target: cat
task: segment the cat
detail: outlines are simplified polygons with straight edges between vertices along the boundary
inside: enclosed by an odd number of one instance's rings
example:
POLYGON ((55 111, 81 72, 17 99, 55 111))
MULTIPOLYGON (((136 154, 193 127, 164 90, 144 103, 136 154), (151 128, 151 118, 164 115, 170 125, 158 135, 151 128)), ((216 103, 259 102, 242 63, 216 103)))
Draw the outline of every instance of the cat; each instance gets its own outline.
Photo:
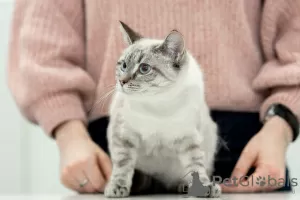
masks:
POLYGON ((171 190, 182 184, 188 184, 192 177, 187 180, 183 179, 184 175, 193 171, 197 171, 203 185, 211 187, 210 197, 220 197, 221 189, 219 185, 211 183, 210 176, 213 171, 213 164, 218 140, 217 133, 218 129, 216 123, 212 120, 208 106, 205 101, 203 76, 200 66, 190 53, 186 50, 183 35, 177 30, 171 31, 164 40, 148 38, 144 37, 123 22, 120 22, 121 31, 127 46, 118 60, 116 70, 116 90, 111 102, 109 111, 110 119, 107 131, 108 144, 113 166, 112 174, 105 188, 104 194, 108 198, 129 197, 135 169, 152 176, 161 181, 165 187, 171 190))

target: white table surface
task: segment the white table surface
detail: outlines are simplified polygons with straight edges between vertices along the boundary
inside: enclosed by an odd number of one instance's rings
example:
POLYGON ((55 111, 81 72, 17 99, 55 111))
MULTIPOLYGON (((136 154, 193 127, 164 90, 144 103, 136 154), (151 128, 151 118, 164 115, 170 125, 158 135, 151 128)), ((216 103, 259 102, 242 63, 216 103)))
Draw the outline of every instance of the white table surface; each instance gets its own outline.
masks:
MULTIPOLYGON (((108 199, 101 195, 72 195, 68 196, 58 195, 20 195, 8 196, 10 195, 2 196, 0 194, 0 200, 101 200, 108 199)), ((281 193, 273 194, 275 193, 272 193, 268 194, 225 194, 220 198, 215 200, 300 200, 300 192, 299 194, 287 193, 281 193)), ((133 199, 138 200, 163 199, 167 200, 180 199, 186 199, 190 200, 195 199, 202 199, 200 198, 194 198, 192 197, 186 198, 180 195, 163 195, 165 196, 159 195, 155 195, 157 196, 138 196, 126 198, 123 198, 128 200, 133 199)), ((112 200, 114 199, 109 199, 112 200)), ((215 199, 210 199, 213 200, 215 199)))

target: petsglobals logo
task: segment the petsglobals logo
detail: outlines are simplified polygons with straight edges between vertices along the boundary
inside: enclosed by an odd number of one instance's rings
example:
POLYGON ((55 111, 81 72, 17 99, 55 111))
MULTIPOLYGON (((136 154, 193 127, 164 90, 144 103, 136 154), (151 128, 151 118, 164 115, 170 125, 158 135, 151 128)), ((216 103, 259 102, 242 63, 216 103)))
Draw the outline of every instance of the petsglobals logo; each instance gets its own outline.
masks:
POLYGON ((292 178, 287 180, 283 178, 276 179, 270 175, 266 176, 268 177, 264 177, 260 176, 259 177, 247 176, 243 176, 239 178, 237 177, 222 179, 222 178, 218 176, 214 176, 213 178, 213 182, 220 184, 222 184, 227 187, 236 187, 241 186, 246 187, 250 186, 267 187, 274 187, 278 188, 287 187, 297 187, 298 183, 297 178, 292 178))
POLYGON ((221 190, 220 186, 221 184, 225 187, 250 187, 261 188, 261 191, 264 191, 266 189, 276 188, 277 189, 285 187, 291 188, 293 193, 295 193, 294 188, 298 186, 297 178, 292 178, 288 179, 280 178, 276 179, 270 175, 266 176, 260 176, 256 177, 250 176, 243 176, 239 178, 235 177, 222 179, 222 177, 218 176, 213 176, 210 182, 204 182, 207 184, 204 184, 200 181, 201 179, 198 172, 195 171, 188 173, 183 177, 182 182, 178 189, 179 192, 186 195, 186 197, 199 197, 203 198, 208 197, 219 197, 221 194, 221 190))
POLYGON ((179 187, 178 189, 180 193, 187 195, 187 197, 219 197, 221 194, 221 190, 220 186, 212 182, 208 182, 205 184, 203 184, 200 180, 199 172, 195 171, 194 171, 185 175, 182 180, 183 180, 183 184, 179 185, 179 187))

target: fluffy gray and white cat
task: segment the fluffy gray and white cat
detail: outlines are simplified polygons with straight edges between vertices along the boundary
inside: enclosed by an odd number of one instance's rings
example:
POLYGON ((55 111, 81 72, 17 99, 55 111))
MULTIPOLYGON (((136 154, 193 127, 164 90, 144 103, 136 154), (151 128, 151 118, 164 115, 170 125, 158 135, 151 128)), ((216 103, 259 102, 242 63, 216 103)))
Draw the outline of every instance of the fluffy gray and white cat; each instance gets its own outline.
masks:
POLYGON ((211 188, 210 197, 217 197, 222 193, 219 185, 211 183, 210 176, 213 170, 213 164, 217 143, 217 127, 210 116, 209 109, 205 101, 203 75, 199 66, 193 57, 185 48, 183 36, 177 31, 173 31, 163 40, 144 38, 121 21, 121 28, 124 37, 129 46, 124 51, 118 61, 116 71, 116 91, 110 106, 110 122, 108 128, 108 141, 113 167, 111 177, 105 189, 105 197, 124 197, 129 196, 135 169, 152 176, 159 180, 168 188, 176 188, 181 184, 189 184, 192 178, 182 178, 188 173, 197 171, 202 183, 211 188))

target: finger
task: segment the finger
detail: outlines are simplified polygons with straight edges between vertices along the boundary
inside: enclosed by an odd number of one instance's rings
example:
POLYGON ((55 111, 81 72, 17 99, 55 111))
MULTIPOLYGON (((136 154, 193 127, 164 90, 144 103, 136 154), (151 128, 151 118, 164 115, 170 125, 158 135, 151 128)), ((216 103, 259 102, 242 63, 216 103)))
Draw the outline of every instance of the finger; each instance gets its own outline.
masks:
POLYGON ((267 175, 267 171, 263 168, 257 168, 257 169, 247 180, 239 181, 235 184, 234 185, 222 184, 221 187, 223 192, 226 193, 250 193, 257 192, 266 191, 270 189, 267 184, 266 181, 267 175))
POLYGON ((94 189, 99 192, 102 192, 104 188, 105 182, 104 178, 99 167, 97 162, 95 160, 91 160, 87 166, 85 170, 85 174, 87 178, 88 178, 94 189))
POLYGON ((77 169, 75 169, 77 170, 73 172, 73 176, 76 181, 75 180, 75 184, 77 184, 78 191, 83 191, 85 193, 92 193, 96 191, 96 190, 91 183, 87 176, 85 175, 83 167, 77 169), (84 186, 80 186, 80 184, 83 184, 86 180, 87 182, 84 186))
POLYGON ((280 178, 285 177, 285 169, 283 166, 283 170, 279 170, 281 169, 276 167, 275 168, 270 165, 259 163, 258 166, 257 170, 253 173, 254 180, 259 184, 256 185, 260 186, 261 190, 264 191, 272 191, 276 189, 280 188, 280 184, 277 183, 277 180, 278 182, 280 178), (262 185, 261 183, 266 183, 262 185))
POLYGON ((242 152, 240 157, 232 173, 231 177, 235 177, 239 179, 240 178, 247 175, 247 174, 249 170, 252 166, 254 163, 256 159, 257 155, 255 151, 252 151, 246 146, 242 152))
POLYGON ((106 153, 102 152, 99 151, 98 154, 98 163, 104 176, 107 182, 109 180, 112 170, 112 164, 110 159, 106 153))
POLYGON ((256 192, 263 191, 263 188, 257 185, 256 185, 254 177, 250 177, 249 179, 241 181, 236 185, 229 185, 221 184, 222 192, 227 193, 251 193, 256 192))
POLYGON ((239 182, 239 184, 237 185, 233 185, 229 186, 227 185, 221 184, 222 192, 225 193, 252 193, 258 191, 259 191, 260 188, 254 185, 251 185, 251 178, 247 180, 239 182))
POLYGON ((69 186, 70 186, 69 188, 80 193, 84 193, 85 191, 83 190, 85 189, 78 186, 78 181, 74 178, 69 178, 68 181, 69 186))
POLYGON ((83 192, 83 189, 78 187, 78 185, 77 181, 73 176, 68 168, 66 169, 64 169, 61 176, 61 183, 68 188, 72 190, 77 191, 81 193, 83 192))

